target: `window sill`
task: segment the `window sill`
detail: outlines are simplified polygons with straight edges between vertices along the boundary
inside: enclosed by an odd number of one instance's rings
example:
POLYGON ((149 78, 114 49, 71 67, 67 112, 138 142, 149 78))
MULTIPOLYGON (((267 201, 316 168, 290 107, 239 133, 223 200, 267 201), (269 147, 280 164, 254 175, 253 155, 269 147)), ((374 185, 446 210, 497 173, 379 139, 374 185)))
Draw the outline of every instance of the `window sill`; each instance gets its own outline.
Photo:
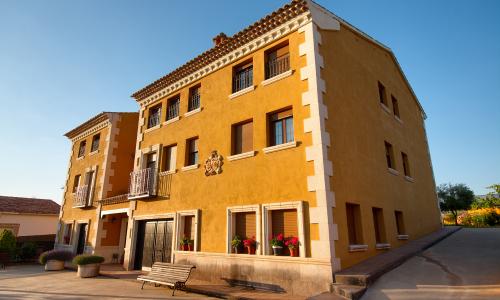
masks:
POLYGON ((391 168, 388 168, 388 172, 392 174, 393 175, 398 176, 399 174, 400 173, 396 170, 391 168))
POLYGON ((77 161, 80 160, 84 159, 85 158, 84 154, 83 156, 77 157, 77 161))
POLYGON ((379 102, 381 107, 386 113, 391 114, 391 112, 388 106, 380 102, 379 102))
POLYGON ((89 156, 94 155, 100 152, 98 151, 100 150, 96 150, 94 151, 89 153, 89 156))
POLYGON ((236 92, 229 95, 229 99, 232 99, 242 95, 250 92, 254 90, 255 88, 255 86, 253 85, 251 86, 236 92))
POLYGON ((244 153, 228 156, 227 159, 229 161, 233 161, 242 159, 255 156, 256 151, 249 151, 244 153))
POLYGON ((187 117, 195 114, 201 112, 202 108, 203 107, 199 107, 199 108, 189 111, 184 114, 184 117, 187 117))
POLYGON ((351 252, 363 252, 368 250, 368 245, 349 245, 348 247, 348 251, 351 252))
POLYGON ((408 176, 404 176, 404 179, 409 182, 412 182, 413 184, 414 180, 412 177, 408 176))
POLYGON ((177 116, 177 117, 170 119, 164 122, 163 125, 167 125, 175 122, 180 120, 180 116, 177 116))
POLYGON ((291 141, 293 142, 290 142, 278 145, 265 148, 263 150, 264 153, 270 153, 274 152, 291 148, 297 147, 297 142, 295 141, 291 141))
POLYGON ((405 234, 401 235, 397 235, 397 239, 400 240, 408 240, 409 238, 409 236, 405 234))
POLYGON ((280 80, 287 77, 291 76, 293 72, 292 70, 289 70, 285 72, 277 75, 268 79, 265 80, 261 82, 261 85, 264 86, 268 85, 272 83, 280 80))
POLYGON ((378 250, 384 250, 392 248, 390 247, 392 246, 388 243, 377 243, 375 247, 378 250))
POLYGON ((401 124, 403 124, 403 122, 399 117, 395 115, 394 117, 396 120, 397 121, 401 124))
POLYGON ((168 175, 175 174, 177 171, 177 169, 173 169, 175 170, 170 170, 164 171, 159 173, 160 176, 164 175, 168 175))
POLYGON ((155 130, 160 128, 161 126, 161 124, 157 124, 157 125, 152 127, 145 130, 144 133, 147 133, 155 130))
POLYGON ((181 168, 181 172, 182 170, 183 172, 186 171, 194 170, 199 168, 199 164, 193 164, 195 165, 186 166, 181 168))

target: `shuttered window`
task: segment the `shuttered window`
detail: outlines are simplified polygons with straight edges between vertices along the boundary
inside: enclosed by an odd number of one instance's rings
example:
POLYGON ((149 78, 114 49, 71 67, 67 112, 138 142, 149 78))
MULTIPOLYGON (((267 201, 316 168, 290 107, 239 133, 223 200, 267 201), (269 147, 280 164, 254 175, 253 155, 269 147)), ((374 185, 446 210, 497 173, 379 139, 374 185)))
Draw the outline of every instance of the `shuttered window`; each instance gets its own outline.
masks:
POLYGON ((251 120, 246 122, 238 124, 233 125, 233 144, 232 153, 233 155, 248 152, 253 150, 253 123, 251 120))
POLYGON ((272 229, 271 231, 273 236, 277 235, 281 233, 286 237, 298 237, 297 213, 297 209, 287 209, 285 210, 273 210, 271 213, 272 229))
POLYGON ((256 216, 255 212, 240 212, 235 214, 235 235, 238 235, 241 239, 252 238, 256 238, 256 216))

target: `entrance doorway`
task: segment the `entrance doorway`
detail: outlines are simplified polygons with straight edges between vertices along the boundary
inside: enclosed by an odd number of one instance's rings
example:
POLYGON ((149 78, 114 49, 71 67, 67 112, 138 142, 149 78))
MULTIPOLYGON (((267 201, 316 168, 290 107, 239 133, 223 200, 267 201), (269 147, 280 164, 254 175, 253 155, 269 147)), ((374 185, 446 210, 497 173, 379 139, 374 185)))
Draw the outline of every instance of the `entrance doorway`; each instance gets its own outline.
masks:
POLYGON ((140 221, 138 225, 136 252, 134 263, 134 269, 149 269, 154 262, 171 262, 173 230, 173 220, 149 220, 147 221, 140 221))
POLYGON ((77 255, 82 254, 84 253, 86 240, 87 232, 87 225, 89 224, 83 223, 78 225, 78 237, 76 253, 77 255))

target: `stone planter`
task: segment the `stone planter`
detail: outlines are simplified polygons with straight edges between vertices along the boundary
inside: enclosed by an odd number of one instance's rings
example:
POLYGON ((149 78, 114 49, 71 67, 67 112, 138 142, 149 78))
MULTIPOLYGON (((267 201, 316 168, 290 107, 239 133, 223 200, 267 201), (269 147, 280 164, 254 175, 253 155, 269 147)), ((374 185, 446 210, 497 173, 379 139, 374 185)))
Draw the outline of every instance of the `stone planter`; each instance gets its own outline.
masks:
POLYGON ((96 264, 78 265, 78 269, 77 274, 79 277, 84 278, 95 277, 99 275, 100 268, 100 264, 98 263, 94 263, 96 264))
POLYGON ((64 270, 64 266, 65 262, 64 261, 56 260, 48 260, 45 265, 45 271, 57 271, 64 270))
POLYGON ((282 255, 283 249, 283 247, 281 246, 272 246, 273 252, 275 256, 279 256, 282 255))

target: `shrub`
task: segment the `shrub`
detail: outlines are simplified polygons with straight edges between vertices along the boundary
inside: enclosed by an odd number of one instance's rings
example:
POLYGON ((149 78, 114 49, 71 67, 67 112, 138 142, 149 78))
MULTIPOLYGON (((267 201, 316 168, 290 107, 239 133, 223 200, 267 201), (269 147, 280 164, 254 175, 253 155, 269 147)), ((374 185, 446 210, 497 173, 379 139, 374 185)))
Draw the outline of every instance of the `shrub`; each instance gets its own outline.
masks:
POLYGON ((481 208, 483 209, 470 210, 463 213, 458 217, 459 224, 466 226, 475 227, 482 227, 495 226, 500 225, 500 208, 481 208))
POLYGON ((37 247, 35 243, 31 242, 26 242, 22 244, 20 251, 20 255, 22 259, 31 259, 35 257, 36 255, 36 251, 37 247))
POLYGON ((51 250, 42 253, 39 258, 39 262, 42 264, 47 264, 45 263, 49 260, 70 261, 74 256, 75 255, 71 252, 66 250, 51 250))
POLYGON ((10 253, 10 254, 14 254, 16 246, 16 238, 12 231, 8 230, 3 230, 0 234, 0 250, 6 251, 10 253))
POLYGON ((92 264, 103 263, 105 259, 103 258, 105 257, 94 255, 90 255, 82 254, 84 255, 79 255, 74 258, 73 260, 73 264, 80 265, 85 265, 92 264))

